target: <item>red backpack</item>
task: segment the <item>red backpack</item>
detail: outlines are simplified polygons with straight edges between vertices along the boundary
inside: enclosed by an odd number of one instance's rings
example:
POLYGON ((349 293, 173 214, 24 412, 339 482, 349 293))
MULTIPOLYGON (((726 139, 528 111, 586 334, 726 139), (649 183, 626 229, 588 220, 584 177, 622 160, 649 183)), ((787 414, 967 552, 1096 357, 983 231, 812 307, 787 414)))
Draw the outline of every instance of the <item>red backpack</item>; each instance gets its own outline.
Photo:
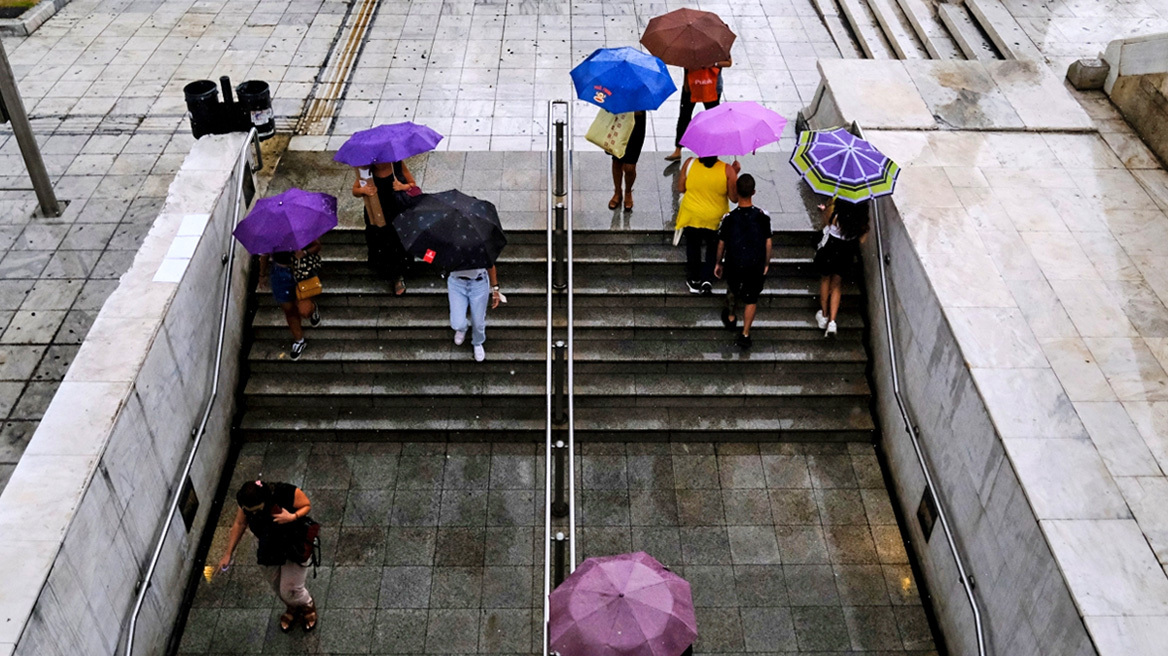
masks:
POLYGON ((690 70, 687 74, 687 83, 689 90, 691 102, 698 103, 714 102, 718 100, 717 82, 720 71, 719 67, 710 67, 690 70))

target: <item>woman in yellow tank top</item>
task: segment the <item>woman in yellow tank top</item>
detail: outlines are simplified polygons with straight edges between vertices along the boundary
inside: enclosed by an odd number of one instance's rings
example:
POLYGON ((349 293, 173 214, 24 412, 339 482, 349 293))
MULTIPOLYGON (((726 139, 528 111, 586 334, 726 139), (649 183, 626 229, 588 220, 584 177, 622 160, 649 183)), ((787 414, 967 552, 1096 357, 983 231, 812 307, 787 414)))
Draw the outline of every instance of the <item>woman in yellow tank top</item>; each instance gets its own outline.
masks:
POLYGON ((686 243, 686 282, 688 290, 695 294, 712 294, 717 245, 717 230, 722 218, 729 210, 729 201, 737 202, 736 185, 740 164, 736 161, 730 166, 715 156, 687 159, 683 166, 678 181, 678 191, 684 194, 680 205, 675 228, 682 230, 686 243))

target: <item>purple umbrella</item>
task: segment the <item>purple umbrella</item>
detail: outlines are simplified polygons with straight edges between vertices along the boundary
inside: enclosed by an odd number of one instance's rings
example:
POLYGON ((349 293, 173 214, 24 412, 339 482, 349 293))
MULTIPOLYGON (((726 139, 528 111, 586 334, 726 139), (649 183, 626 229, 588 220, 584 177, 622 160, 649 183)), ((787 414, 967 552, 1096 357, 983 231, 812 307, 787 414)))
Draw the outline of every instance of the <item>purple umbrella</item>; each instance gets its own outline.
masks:
POLYGON ((392 124, 382 125, 355 133, 342 145, 334 157, 335 161, 353 166, 362 167, 377 163, 388 163, 400 161, 417 154, 433 150, 444 137, 431 128, 410 122, 403 122, 392 124))
POLYGON ((680 142, 700 157, 709 156, 731 155, 735 156, 749 154, 761 147, 779 140, 787 121, 774 111, 749 101, 721 103, 718 107, 699 113, 690 124, 680 142))
POLYGON ((236 226, 233 234, 250 253, 258 255, 284 251, 294 251, 302 249, 337 225, 337 199, 329 194, 308 192, 296 188, 292 188, 276 196, 259 200, 247 217, 236 226))
POLYGON ((563 656, 678 656, 698 637, 690 584, 667 569, 645 552, 587 559, 549 595, 549 638, 551 649, 563 656))

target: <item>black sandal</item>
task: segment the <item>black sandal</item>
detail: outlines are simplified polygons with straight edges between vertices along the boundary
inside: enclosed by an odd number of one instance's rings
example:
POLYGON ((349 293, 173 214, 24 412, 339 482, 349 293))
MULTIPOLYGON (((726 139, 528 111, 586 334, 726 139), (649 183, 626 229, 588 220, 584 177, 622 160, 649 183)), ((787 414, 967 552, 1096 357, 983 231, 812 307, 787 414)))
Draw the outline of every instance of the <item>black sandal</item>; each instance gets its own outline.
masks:
POLYGON ((734 329, 737 324, 737 316, 732 319, 730 317, 729 309, 723 308, 721 315, 721 320, 724 326, 729 329, 734 329))

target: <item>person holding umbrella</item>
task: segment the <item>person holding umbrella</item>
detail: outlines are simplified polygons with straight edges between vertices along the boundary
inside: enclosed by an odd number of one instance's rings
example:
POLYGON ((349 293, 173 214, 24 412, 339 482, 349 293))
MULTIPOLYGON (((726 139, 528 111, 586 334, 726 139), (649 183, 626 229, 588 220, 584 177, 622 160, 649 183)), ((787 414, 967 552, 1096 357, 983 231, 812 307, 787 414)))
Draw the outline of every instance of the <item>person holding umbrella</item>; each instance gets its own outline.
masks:
POLYGON ((488 306, 493 310, 507 299, 501 294, 495 262, 507 242, 495 207, 490 203, 455 190, 425 195, 413 206, 399 216, 394 226, 406 250, 424 261, 448 272, 447 283, 451 327, 454 332, 453 342, 460 347, 470 332, 475 361, 485 361, 486 317, 488 306))
POLYGON ((258 201, 247 217, 236 226, 232 234, 253 254, 260 256, 260 276, 268 278, 273 297, 282 309, 293 338, 290 357, 294 361, 300 358, 306 347, 301 320, 308 319, 313 327, 322 321, 314 298, 321 290, 318 276, 320 264, 320 237, 337 225, 337 199, 329 194, 308 192, 294 188, 276 196, 258 201))
POLYGON ((611 210, 617 209, 623 201, 625 212, 633 209, 632 189, 636 179, 636 167, 644 144, 648 111, 657 109, 676 89, 664 62, 655 56, 627 47, 598 49, 570 72, 579 99, 592 103, 613 114, 633 113, 634 123, 622 156, 612 153, 612 173, 615 192, 607 207, 611 210))
POLYGON ((356 133, 339 148, 334 160, 355 167, 358 173, 352 189, 353 195, 364 199, 364 216, 369 265, 384 279, 394 281, 394 296, 402 296, 406 291, 404 274, 411 260, 402 245, 392 225, 397 216, 415 202, 421 191, 404 160, 412 156, 432 150, 443 137, 428 127, 410 122, 383 125, 356 133))
POLYGON ((870 143, 842 128, 829 130, 802 132, 789 161, 815 193, 831 197, 830 205, 820 206, 825 212, 824 234, 816 253, 814 264, 821 276, 820 295, 821 306, 815 317, 817 325, 829 339, 837 334, 836 320, 842 293, 842 279, 853 271, 860 254, 859 248, 869 229, 869 200, 892 194, 900 171, 899 165, 882 153, 870 143))
POLYGON ((736 36, 719 16, 710 12, 682 8, 654 18, 649 23, 640 41, 649 51, 671 65, 681 66, 685 69, 680 104, 680 112, 675 135, 675 151, 664 158, 669 161, 678 161, 681 157, 682 139, 689 125, 697 102, 701 102, 707 111, 719 105, 722 92, 722 69, 731 67, 733 63, 730 51, 736 36))

